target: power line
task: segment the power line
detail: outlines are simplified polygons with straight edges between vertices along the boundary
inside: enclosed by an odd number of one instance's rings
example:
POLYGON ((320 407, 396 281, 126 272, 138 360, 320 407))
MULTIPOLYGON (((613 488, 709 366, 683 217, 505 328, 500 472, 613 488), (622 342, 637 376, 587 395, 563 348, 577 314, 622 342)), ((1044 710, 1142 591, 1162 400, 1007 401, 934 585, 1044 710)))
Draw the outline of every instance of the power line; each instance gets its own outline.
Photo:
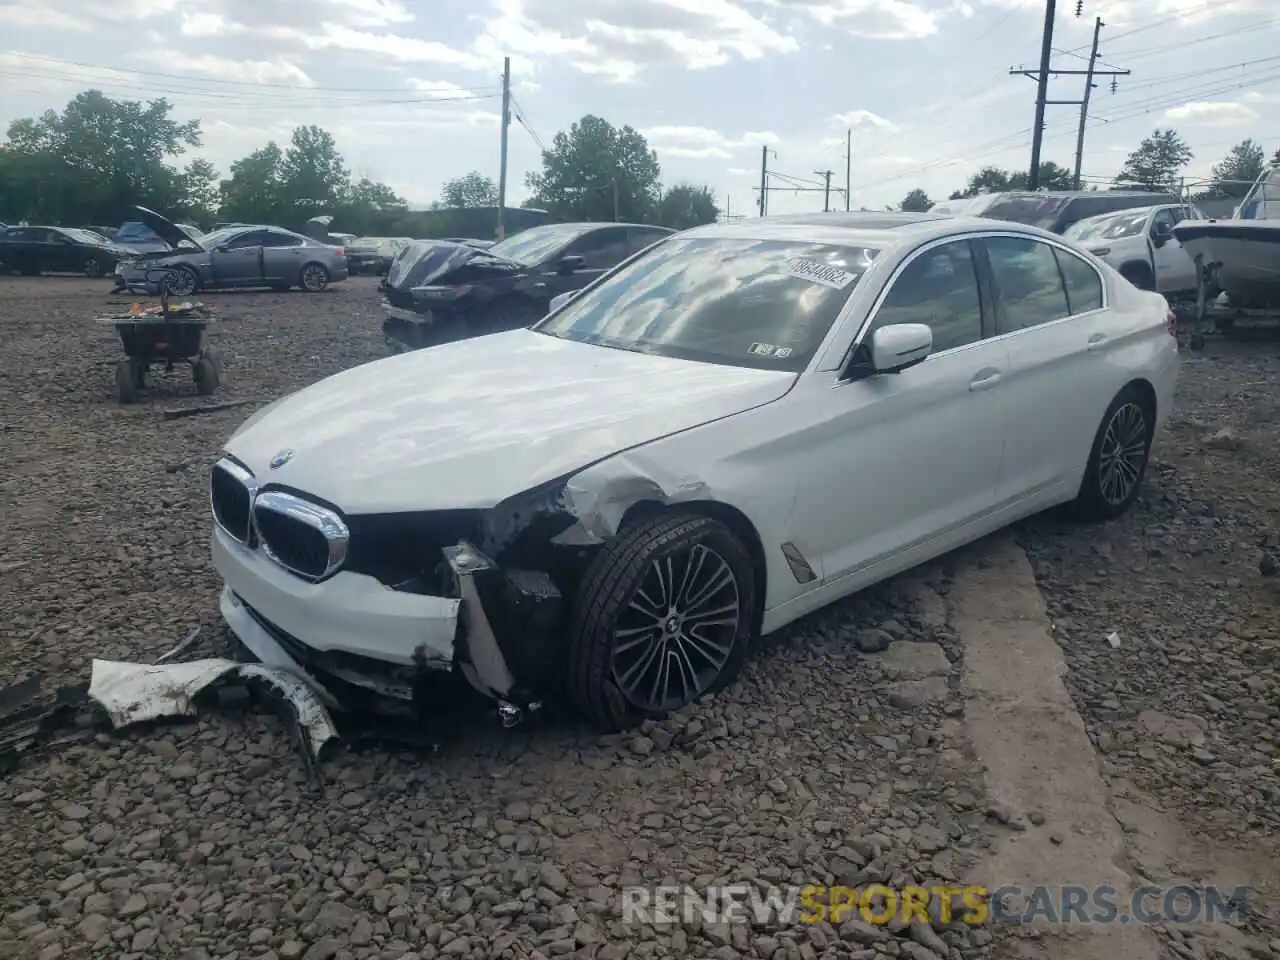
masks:
MULTIPOLYGON (((21 53, 23 60, 37 60, 54 64, 143 76, 150 76, 192 82, 207 83, 251 88, 255 90, 263 87, 307 91, 392 93, 403 92, 403 87, 358 87, 326 86, 233 80, 134 68, 123 68, 33 54, 21 53)), ((471 92, 494 89, 494 85, 481 88, 457 88, 459 92, 471 92)))
POLYGON ((500 94, 413 95, 379 98, 366 97, 306 96, 299 94, 251 93, 247 91, 231 91, 163 88, 150 84, 144 84, 93 77, 67 75, 52 76, 13 71, 0 68, 0 76, 29 81, 54 81, 126 95, 152 97, 158 96, 228 106, 253 106, 263 108, 296 109, 308 106, 330 108, 384 106, 431 103, 472 102, 496 99, 500 94))
POLYGON ((527 119, 526 113, 523 107, 512 94, 510 98, 514 111, 517 120, 530 136, 541 152, 546 153, 547 149, 542 139, 527 119))
MULTIPOLYGON (((960 156, 953 155, 926 162, 918 167, 862 185, 862 189, 870 189, 919 176, 947 166, 979 161, 991 156, 994 151, 1012 145, 1011 141, 1020 141, 1030 132, 1030 128, 1023 128, 975 146, 971 152, 960 156)), ((1088 122, 1088 130, 1107 124, 1118 123, 1144 116, 1186 102, 1188 95, 1211 96, 1237 89, 1241 84, 1234 82, 1228 85, 1219 85, 1192 91, 1180 91, 1166 99, 1160 99, 1139 109, 1109 117, 1097 117, 1088 122)), ((1250 79, 1249 85, 1273 83, 1280 79, 1280 71, 1272 74, 1250 79)), ((1046 140, 1054 140, 1064 135, 1067 130, 1061 130, 1047 135, 1046 140)))

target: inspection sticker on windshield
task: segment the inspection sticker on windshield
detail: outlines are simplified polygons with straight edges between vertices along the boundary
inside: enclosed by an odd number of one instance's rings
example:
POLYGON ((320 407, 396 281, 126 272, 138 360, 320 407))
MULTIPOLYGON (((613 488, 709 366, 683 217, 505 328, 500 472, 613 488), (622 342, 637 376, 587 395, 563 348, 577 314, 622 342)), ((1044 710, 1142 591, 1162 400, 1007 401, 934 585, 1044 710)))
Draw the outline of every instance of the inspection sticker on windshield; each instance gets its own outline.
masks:
POLYGON ((857 275, 818 261, 801 258, 792 258, 787 261, 787 268, 790 275, 835 289, 845 289, 857 279, 857 275))
POLYGON ((791 355, 793 351, 791 347, 783 347, 765 343, 755 342, 749 348, 749 354, 756 356, 775 359, 785 359, 791 355))

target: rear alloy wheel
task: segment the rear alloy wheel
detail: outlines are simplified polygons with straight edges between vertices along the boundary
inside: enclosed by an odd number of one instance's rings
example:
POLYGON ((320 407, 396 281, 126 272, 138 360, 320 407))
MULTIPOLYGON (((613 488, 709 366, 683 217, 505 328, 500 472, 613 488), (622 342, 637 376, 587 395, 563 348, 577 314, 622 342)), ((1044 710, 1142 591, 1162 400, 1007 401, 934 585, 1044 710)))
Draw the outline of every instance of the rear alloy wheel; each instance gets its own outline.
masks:
POLYGON ((1078 506, 1086 517, 1093 519, 1112 519, 1123 514, 1137 497, 1144 477, 1154 432, 1154 411, 1146 394, 1133 385, 1120 392, 1109 407, 1097 432, 1077 501, 1078 506))
POLYGON ((169 294, 180 297, 184 297, 194 293, 198 285, 198 276, 192 268, 184 265, 180 265, 169 270, 164 282, 168 289, 169 294))
POLYGON ((726 685, 738 674, 750 644, 756 587, 749 553, 731 531, 716 519, 688 515, 651 517, 624 531, 596 555, 575 597, 570 640, 570 694, 578 706, 606 730, 625 729, 647 718, 656 719, 726 685))
POLYGON ((102 266, 98 258, 90 257, 83 263, 83 272, 86 277, 91 278, 99 278, 102 274, 102 266))
POLYGON ((329 280, 329 273, 323 265, 318 263, 310 263, 305 265, 300 272, 299 283, 302 290, 309 293, 315 293, 323 291, 327 287, 329 280))

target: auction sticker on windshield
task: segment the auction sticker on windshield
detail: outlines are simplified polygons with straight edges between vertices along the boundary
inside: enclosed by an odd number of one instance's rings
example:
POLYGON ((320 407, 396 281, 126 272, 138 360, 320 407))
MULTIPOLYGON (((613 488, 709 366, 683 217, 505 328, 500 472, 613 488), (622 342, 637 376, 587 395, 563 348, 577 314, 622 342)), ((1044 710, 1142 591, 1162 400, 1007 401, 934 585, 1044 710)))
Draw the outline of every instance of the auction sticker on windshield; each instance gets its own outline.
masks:
POLYGON ((801 258, 792 258, 787 261, 788 274, 835 289, 844 289, 854 282, 858 275, 818 261, 801 258))

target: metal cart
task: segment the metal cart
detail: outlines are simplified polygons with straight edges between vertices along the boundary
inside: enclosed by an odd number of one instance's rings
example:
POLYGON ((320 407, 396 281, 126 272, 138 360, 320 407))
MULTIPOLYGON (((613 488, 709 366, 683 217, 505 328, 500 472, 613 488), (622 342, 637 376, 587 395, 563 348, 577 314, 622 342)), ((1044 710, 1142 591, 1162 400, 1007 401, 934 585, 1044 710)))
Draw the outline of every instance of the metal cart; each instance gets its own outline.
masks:
POLYGON ((163 364, 166 372, 172 372, 178 364, 189 364, 199 395, 211 395, 224 379, 221 359, 207 343, 207 330, 215 318, 202 304, 186 302, 175 304, 170 301, 169 270, 148 271, 146 282, 130 284, 129 292, 159 297, 159 307, 141 308, 136 302, 131 313, 101 319, 114 326, 120 338, 126 357, 117 363, 115 370, 118 396, 121 403, 133 403, 148 385, 147 379, 153 365, 163 364))

